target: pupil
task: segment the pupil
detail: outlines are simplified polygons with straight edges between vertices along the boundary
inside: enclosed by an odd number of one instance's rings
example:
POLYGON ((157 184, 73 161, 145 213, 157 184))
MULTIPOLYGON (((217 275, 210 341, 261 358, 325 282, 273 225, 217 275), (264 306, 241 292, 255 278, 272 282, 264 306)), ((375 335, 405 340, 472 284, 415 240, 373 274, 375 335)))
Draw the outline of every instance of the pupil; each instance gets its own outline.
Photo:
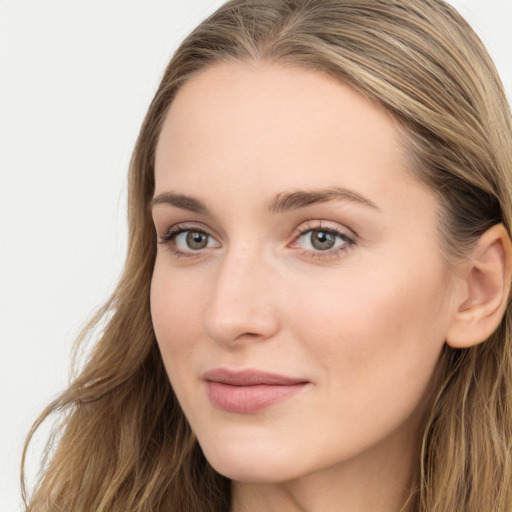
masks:
POLYGON ((192 249, 198 250, 206 247, 207 243, 207 237, 205 234, 196 232, 189 232, 187 235, 187 245, 192 249))
POLYGON ((327 250, 333 247, 335 243, 335 236, 330 233, 321 231, 317 231, 312 233, 311 240, 313 247, 320 250, 327 250))

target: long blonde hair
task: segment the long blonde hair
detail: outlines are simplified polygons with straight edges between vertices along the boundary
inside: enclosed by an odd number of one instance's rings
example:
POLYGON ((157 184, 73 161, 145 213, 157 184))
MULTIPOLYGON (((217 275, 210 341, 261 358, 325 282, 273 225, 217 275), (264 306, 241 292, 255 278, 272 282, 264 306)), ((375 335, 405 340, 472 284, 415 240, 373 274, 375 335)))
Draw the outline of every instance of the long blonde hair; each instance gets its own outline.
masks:
MULTIPOLYGON (((501 221, 509 229, 512 223, 512 124, 509 107, 494 65, 477 36, 455 10, 441 0, 231 0, 197 27, 175 52, 148 111, 134 151, 129 174, 129 248, 124 273, 111 298, 80 337, 81 343, 100 329, 98 339, 82 369, 69 387, 45 410, 32 429, 27 444, 42 422, 54 413, 59 413, 53 442, 48 445, 41 478, 27 502, 27 511, 168 512, 226 512, 230 507, 230 481, 215 472, 206 461, 180 409, 166 375, 153 332, 149 304, 149 290, 157 243, 148 208, 154 189, 154 150, 164 117, 178 89, 193 75, 213 63, 229 60, 265 60, 323 71, 349 85, 385 108, 406 130, 405 144, 417 176, 437 192, 441 204, 439 220, 446 252, 452 256, 463 256, 487 228, 501 221)), ((409 504, 417 512, 512 512, 512 371, 511 316, 508 309, 497 331, 484 343, 462 351, 445 347, 439 367, 442 374, 425 427, 409 504)))

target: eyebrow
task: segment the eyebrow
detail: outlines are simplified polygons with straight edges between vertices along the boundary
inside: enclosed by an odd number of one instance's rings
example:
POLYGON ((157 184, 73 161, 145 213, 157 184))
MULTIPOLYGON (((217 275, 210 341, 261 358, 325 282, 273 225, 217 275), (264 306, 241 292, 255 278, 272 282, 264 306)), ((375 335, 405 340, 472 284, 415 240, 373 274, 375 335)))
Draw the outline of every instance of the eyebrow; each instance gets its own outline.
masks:
POLYGON ((158 205, 170 205, 178 208, 196 213, 204 214, 208 214, 208 209, 200 200, 183 194, 178 194, 170 192, 164 192, 153 198, 149 204, 150 209, 158 205))
MULTIPOLYGON (((311 205, 323 203, 335 200, 340 200, 354 202, 379 210, 379 208, 374 202, 354 191, 341 187, 329 187, 331 188, 309 191, 301 191, 285 192, 278 194, 266 204, 267 211, 273 214, 304 208, 311 205)), ((164 192, 153 198, 149 205, 151 209, 158 205, 170 205, 178 208, 196 213, 208 215, 209 211, 205 204, 198 199, 187 195, 170 192, 164 192)))
POLYGON ((341 187, 329 187, 331 188, 309 191, 296 191, 288 193, 280 193, 268 203, 267 208, 270 213, 280 213, 286 211, 300 209, 315 204, 323 203, 335 200, 340 200, 354 202, 379 210, 378 206, 372 201, 366 198, 357 192, 341 187))

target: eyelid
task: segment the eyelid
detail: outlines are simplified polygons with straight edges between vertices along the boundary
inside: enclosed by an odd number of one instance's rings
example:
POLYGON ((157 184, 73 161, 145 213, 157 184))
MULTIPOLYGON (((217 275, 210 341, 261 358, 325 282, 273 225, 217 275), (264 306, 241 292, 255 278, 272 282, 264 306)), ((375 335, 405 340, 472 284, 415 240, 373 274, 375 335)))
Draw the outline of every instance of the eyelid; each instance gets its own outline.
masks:
POLYGON ((158 243, 166 246, 173 252, 176 257, 201 257, 208 250, 219 248, 221 244, 217 235, 213 233, 211 229, 207 228, 204 224, 195 222, 182 222, 180 223, 174 224, 166 230, 165 234, 158 237, 158 243), (184 250, 177 247, 176 240, 179 235, 188 232, 195 232, 202 233, 214 240, 218 244, 214 247, 207 247, 196 250, 191 249, 184 250))
POLYGON ((218 241, 219 237, 215 232, 203 224, 198 222, 179 222, 172 225, 166 229, 163 235, 159 235, 159 242, 161 241, 163 243, 167 241, 177 234, 187 231, 195 231, 204 233, 212 237, 218 241))
POLYGON ((309 220, 301 223, 294 229, 293 238, 296 238, 301 235, 309 231, 318 230, 325 230, 331 232, 337 233, 355 241, 358 237, 357 233, 353 230, 344 225, 334 221, 329 221, 323 220, 317 219, 319 220, 309 220))
POLYGON ((351 249, 356 243, 358 237, 354 231, 338 223, 321 220, 310 220, 299 225, 295 230, 291 241, 287 246, 301 252, 303 256, 326 259, 339 257, 344 252, 351 249), (315 231, 325 231, 346 240, 343 245, 324 250, 306 249, 299 246, 299 239, 306 234, 315 231))

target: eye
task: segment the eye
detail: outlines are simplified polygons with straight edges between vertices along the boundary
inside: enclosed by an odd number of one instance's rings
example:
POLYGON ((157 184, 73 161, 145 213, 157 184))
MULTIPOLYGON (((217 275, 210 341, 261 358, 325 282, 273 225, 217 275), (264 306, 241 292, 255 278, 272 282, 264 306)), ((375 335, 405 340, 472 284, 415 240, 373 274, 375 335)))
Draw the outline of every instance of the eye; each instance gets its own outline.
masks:
POLYGON ((176 225, 169 230, 166 235, 161 238, 160 243, 168 245, 176 255, 181 256, 193 255, 207 249, 220 247, 220 243, 215 238, 205 231, 194 227, 180 225, 176 225))
POLYGON ((216 245, 212 242, 214 242, 211 236, 206 233, 199 231, 188 230, 178 233, 174 238, 176 247, 180 250, 189 250, 196 251, 208 248, 216 245))
POLYGON ((299 235, 290 246, 301 249, 304 253, 319 257, 322 256, 328 257, 335 256, 340 252, 347 250, 355 244, 355 240, 350 236, 341 230, 333 227, 325 227, 319 226, 313 228, 308 226, 300 231, 299 235))
POLYGON ((300 244, 305 248, 311 250, 318 250, 323 251, 331 249, 345 243, 341 236, 325 230, 312 230, 307 232, 299 237, 300 244))

